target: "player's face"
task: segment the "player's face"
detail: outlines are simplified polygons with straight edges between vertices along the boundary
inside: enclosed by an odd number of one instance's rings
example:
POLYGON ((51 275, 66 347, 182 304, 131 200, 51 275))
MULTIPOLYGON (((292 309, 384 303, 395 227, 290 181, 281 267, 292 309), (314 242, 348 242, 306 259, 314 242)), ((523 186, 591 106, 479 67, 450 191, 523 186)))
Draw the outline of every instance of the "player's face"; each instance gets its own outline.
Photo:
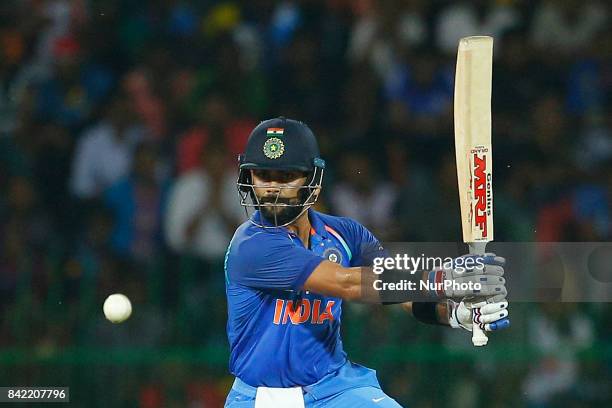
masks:
POLYGON ((255 192, 260 204, 259 209, 264 218, 273 223, 280 225, 284 224, 295 218, 302 210, 300 192, 307 179, 307 174, 303 172, 295 171, 261 170, 252 170, 251 173, 255 192))

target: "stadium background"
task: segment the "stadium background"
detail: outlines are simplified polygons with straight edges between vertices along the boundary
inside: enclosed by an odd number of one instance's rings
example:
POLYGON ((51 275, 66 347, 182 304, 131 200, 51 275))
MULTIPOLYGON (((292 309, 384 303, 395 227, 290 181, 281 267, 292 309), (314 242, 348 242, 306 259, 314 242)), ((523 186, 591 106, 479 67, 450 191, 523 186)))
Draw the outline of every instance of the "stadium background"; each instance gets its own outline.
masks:
MULTIPOLYGON (((236 158, 251 128, 260 120, 279 115, 302 119, 316 131, 329 166, 320 208, 358 219, 385 241, 456 241, 460 235, 452 133, 452 81, 457 40, 464 35, 487 34, 496 36, 493 96, 494 127, 496 239, 503 241, 608 241, 612 232, 612 36, 609 1, 436 1, 350 0, 253 1, 3 0, 0 5, 0 379, 2 385, 70 385, 74 407, 220 407, 232 380, 227 371, 222 256, 233 229, 241 220, 234 193, 236 158), (133 318, 116 327, 102 319, 102 299, 116 290, 127 294, 135 304, 133 318)), ((386 307, 346 306, 343 331, 350 358, 377 369, 387 392, 409 407, 603 406, 611 403, 612 335, 609 304, 513 304, 511 330, 493 337, 486 350, 472 350, 466 334, 423 325, 386 307)))

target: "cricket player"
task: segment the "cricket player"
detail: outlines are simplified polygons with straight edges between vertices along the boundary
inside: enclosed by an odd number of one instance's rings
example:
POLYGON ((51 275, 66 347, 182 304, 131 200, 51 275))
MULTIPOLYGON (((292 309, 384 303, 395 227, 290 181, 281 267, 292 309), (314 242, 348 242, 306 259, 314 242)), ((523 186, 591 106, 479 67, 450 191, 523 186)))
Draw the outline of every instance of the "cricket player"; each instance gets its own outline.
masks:
MULTIPOLYGON (((362 294, 362 278, 371 272, 372 259, 386 255, 380 243, 364 226, 351 219, 322 214, 312 209, 321 190, 325 163, 321 157, 314 133, 302 122, 281 117, 261 122, 250 134, 244 154, 240 156, 238 187, 242 204, 251 214, 248 220, 237 229, 229 245, 225 260, 225 277, 228 312, 227 330, 230 346, 230 371, 236 377, 224 407, 288 408, 293 407, 400 407, 398 403, 381 390, 375 371, 347 360, 340 334, 343 301, 367 301, 362 294)), ((497 330, 509 325, 503 269, 505 260, 488 253, 484 258, 484 267, 461 272, 451 269, 425 272, 416 278, 430 281, 448 280, 486 282, 479 294, 489 298, 476 317, 460 298, 472 294, 455 290, 431 294, 437 298, 430 302, 400 302, 403 309, 422 322, 472 330, 473 321, 479 323, 484 330, 497 330)))

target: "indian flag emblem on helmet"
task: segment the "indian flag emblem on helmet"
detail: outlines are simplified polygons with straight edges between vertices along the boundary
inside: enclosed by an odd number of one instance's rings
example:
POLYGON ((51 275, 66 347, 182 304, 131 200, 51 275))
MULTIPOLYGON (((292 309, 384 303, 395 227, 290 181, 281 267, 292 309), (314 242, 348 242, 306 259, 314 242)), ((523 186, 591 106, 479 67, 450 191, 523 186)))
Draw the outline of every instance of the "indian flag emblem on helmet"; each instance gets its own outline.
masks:
POLYGON ((268 128, 267 131, 267 136, 269 137, 278 136, 282 136, 284 133, 284 128, 268 128))
POLYGON ((276 159, 280 157, 284 154, 284 144, 281 139, 276 137, 272 137, 267 139, 263 147, 263 151, 265 156, 271 159, 276 159))

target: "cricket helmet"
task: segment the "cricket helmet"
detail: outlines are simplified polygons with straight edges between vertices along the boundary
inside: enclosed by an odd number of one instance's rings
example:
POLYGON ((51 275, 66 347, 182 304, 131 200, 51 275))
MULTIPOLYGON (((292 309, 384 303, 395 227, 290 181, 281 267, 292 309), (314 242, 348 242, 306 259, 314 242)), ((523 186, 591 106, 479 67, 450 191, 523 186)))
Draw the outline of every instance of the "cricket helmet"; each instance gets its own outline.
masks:
POLYGON ((265 228, 286 226, 292 223, 317 201, 321 187, 325 162, 321 159, 317 141, 311 129, 305 124, 296 120, 280 117, 264 121, 254 128, 249 137, 244 154, 239 155, 239 175, 237 184, 241 202, 251 222, 265 228), (289 186, 277 185, 278 191, 276 196, 272 201, 268 197, 264 203, 255 193, 255 187, 266 187, 254 185, 251 175, 251 170, 301 171, 308 175, 305 184, 298 187, 298 195, 297 200, 289 201, 281 197, 282 189, 295 189, 295 186, 289 186), (261 210, 259 219, 252 218, 249 210, 261 210))

